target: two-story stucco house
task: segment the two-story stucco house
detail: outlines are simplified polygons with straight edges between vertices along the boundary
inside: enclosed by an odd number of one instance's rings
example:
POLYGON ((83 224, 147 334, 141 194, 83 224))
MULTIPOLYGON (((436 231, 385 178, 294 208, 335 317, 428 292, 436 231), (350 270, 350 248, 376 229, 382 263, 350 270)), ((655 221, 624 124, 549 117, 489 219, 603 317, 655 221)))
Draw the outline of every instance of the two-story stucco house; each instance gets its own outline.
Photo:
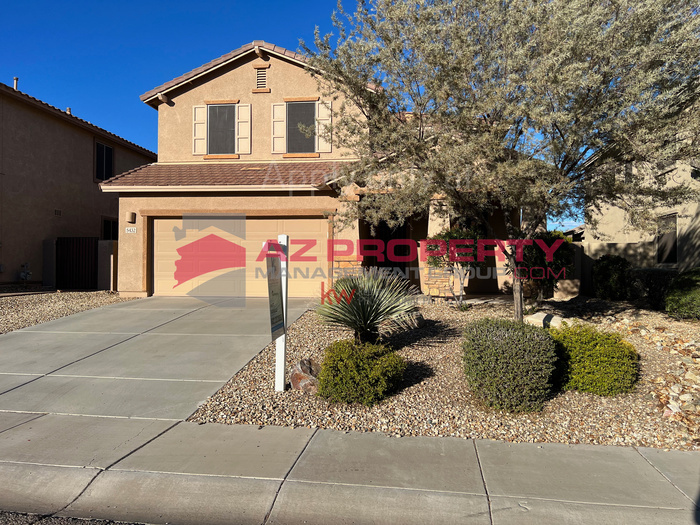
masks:
MULTIPOLYGON (((47 257, 46 243, 56 244, 56 239, 81 238, 117 240, 118 200, 115 195, 100 192, 100 183, 118 173, 155 161, 155 154, 72 114, 70 109, 61 110, 20 91, 15 80, 14 88, 0 83, 0 283, 10 283, 22 280, 54 285, 56 258, 47 257)), ((96 274, 96 267, 85 268, 70 258, 62 262, 78 271, 96 274)))
MULTIPOLYGON (((125 295, 229 295, 243 281, 246 296, 267 296, 265 261, 261 255, 262 243, 284 232, 292 238, 290 267, 289 295, 293 297, 319 296, 322 284, 328 286, 338 271, 359 265, 357 240, 423 239, 445 226, 442 222, 426 217, 408 219, 404 227, 392 231, 380 227, 373 235, 363 221, 341 231, 333 217, 343 204, 338 198, 341 190, 334 184, 340 164, 354 161, 322 133, 308 133, 332 123, 335 100, 324 97, 299 54, 262 41, 252 42, 141 95, 141 100, 158 111, 159 133, 158 162, 120 174, 101 185, 103 192, 120 194, 120 226, 119 291, 125 295), (245 216, 245 222, 236 222, 231 215, 245 216), (337 246, 329 250, 329 241, 337 246)), ((426 289, 427 281, 420 277, 418 258, 408 260, 400 245, 395 252, 405 259, 390 266, 402 265, 412 281, 426 289)), ((364 263, 378 264, 378 259, 365 258, 364 263)))

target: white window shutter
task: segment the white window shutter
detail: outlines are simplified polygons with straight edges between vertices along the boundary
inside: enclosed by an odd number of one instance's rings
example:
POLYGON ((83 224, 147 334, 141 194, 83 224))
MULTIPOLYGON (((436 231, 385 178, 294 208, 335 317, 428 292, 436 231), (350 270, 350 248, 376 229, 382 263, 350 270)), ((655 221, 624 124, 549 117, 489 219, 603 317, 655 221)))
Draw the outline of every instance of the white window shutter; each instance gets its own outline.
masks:
POLYGON ((286 103, 279 103, 277 104, 272 104, 272 153, 286 153, 286 103))
POLYGON ((332 121, 331 101, 317 101, 316 116, 316 152, 321 153, 327 153, 331 152, 332 148, 330 137, 327 134, 332 121))
POLYGON ((236 154, 251 154, 251 104, 236 104, 236 154))
POLYGON ((207 105, 202 105, 200 106, 193 106, 193 155, 205 155, 207 152, 207 144, 206 140, 207 130, 207 105))

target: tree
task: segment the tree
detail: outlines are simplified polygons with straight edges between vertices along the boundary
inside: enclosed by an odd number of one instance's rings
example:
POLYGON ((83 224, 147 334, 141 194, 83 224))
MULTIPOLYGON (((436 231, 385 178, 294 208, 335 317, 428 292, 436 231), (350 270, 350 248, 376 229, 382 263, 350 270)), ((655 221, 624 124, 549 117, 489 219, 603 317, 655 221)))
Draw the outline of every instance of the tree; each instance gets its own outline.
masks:
POLYGON ((472 270, 481 267, 483 263, 476 262, 474 257, 460 254, 460 250, 465 248, 459 245, 465 240, 477 240, 483 237, 478 229, 455 226, 447 229, 431 237, 431 240, 444 242, 443 246, 427 242, 427 253, 445 253, 441 255, 427 255, 427 265, 436 268, 443 268, 453 275, 450 286, 452 294, 459 307, 463 307, 464 291, 466 280, 472 270))
MULTIPOLYGON (((303 44, 311 69, 328 95, 337 94, 333 127, 324 131, 359 160, 344 172, 344 184, 362 187, 363 199, 349 202, 344 218, 349 221, 361 217, 375 225, 382 220, 394 228, 414 214, 425 214, 437 195, 447 204, 445 213, 479 221, 495 239, 493 220, 497 217, 511 242, 530 243, 549 217, 561 219, 576 217, 584 210, 589 221, 597 208, 610 204, 625 208, 634 227, 650 228, 655 207, 675 204, 694 196, 691 189, 683 185, 669 186, 659 167, 697 156, 700 133, 699 19, 697 3, 690 0, 551 0, 543 3, 524 0, 418 0, 361 0, 353 14, 344 13, 341 5, 334 17, 337 36, 316 34, 314 51, 303 44), (618 175, 622 163, 634 163, 638 170, 622 181, 618 175)), ((516 278, 513 283, 516 319, 522 319, 522 285, 516 278)), ((510 265, 515 266, 518 248, 511 243, 505 252, 510 265)))

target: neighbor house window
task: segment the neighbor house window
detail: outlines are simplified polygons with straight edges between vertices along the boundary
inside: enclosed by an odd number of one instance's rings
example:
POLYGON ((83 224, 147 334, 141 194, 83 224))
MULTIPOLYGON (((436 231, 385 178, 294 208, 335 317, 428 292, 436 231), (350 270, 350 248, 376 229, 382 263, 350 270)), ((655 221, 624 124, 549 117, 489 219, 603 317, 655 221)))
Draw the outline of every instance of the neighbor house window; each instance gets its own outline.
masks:
POLYGON ((251 154, 251 106, 247 104, 239 104, 237 100, 230 102, 212 102, 205 105, 193 106, 193 155, 232 156, 236 158, 239 154, 251 154))
POLYGON ((677 214, 663 216, 658 219, 657 236, 657 263, 662 264, 677 264, 678 260, 678 237, 677 214))
POLYGON ((98 142, 97 141, 96 146, 95 178, 102 181, 109 179, 113 176, 113 148, 98 142))
POLYGON ((118 240, 118 221, 115 219, 111 219, 104 218, 102 221, 102 240, 118 240))
POLYGON ((331 123, 331 102, 318 101, 318 97, 312 98, 305 98, 300 99, 290 99, 282 103, 272 104, 272 153, 281 153, 290 156, 316 156, 320 153, 331 152, 331 143, 327 134, 327 128, 331 123))

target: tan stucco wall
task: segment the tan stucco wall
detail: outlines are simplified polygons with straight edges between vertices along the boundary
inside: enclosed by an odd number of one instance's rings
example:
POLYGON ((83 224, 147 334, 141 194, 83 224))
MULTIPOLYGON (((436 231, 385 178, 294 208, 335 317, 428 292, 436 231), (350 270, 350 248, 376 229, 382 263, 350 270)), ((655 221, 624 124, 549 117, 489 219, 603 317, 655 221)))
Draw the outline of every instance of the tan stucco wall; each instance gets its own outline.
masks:
MULTIPOLYGON (((623 256, 636 266, 648 267, 661 266, 656 264, 656 246, 655 235, 628 228, 628 218, 625 211, 616 207, 607 207, 595 216, 599 223, 594 231, 589 225, 586 232, 586 255, 592 258, 597 258, 607 253, 623 256)), ((670 266, 682 271, 700 265, 700 203, 690 202, 676 207, 659 207, 654 213, 659 216, 678 213, 678 264, 670 266)), ((679 164, 675 180, 685 182, 700 190, 700 182, 690 178, 691 167, 685 164, 679 164)))
MULTIPOLYGON (((195 194, 184 195, 168 194, 161 196, 132 195, 124 194, 120 200, 120 234, 118 266, 118 290, 125 295, 138 296, 145 295, 149 290, 149 242, 149 224, 156 218, 177 218, 187 214, 210 213, 245 213, 247 217, 275 217, 279 216, 304 217, 319 217, 336 210, 339 204, 336 198, 328 194, 312 194, 308 192, 290 195, 282 193, 272 194, 245 194, 217 195, 195 194), (127 215, 131 212, 136 213, 137 219, 135 224, 127 223, 127 215), (125 233, 127 227, 137 227, 137 233, 125 233)), ((336 238, 357 239, 357 228, 334 232, 336 238)))
POLYGON ((63 236, 101 236, 101 217, 118 218, 118 204, 116 195, 102 193, 94 179, 94 143, 96 139, 114 148, 115 174, 154 160, 136 151, 129 150, 106 137, 98 135, 4 93, 0 93, 0 263, 5 267, 0 276, 0 282, 17 282, 21 264, 29 262, 33 281, 42 281, 42 242, 46 239, 63 236), (61 210, 61 217, 55 215, 55 210, 61 210))
MULTIPOLYGON (((283 103, 286 97, 308 97, 317 96, 326 101, 319 90, 317 82, 300 65, 273 55, 266 55, 265 61, 271 65, 267 70, 267 83, 271 93, 253 93, 256 72, 252 64, 264 62, 252 52, 223 67, 168 93, 169 102, 158 105, 159 140, 158 144, 159 162, 194 162, 203 160, 203 155, 193 155, 193 106, 204 105, 206 101, 226 101, 239 100, 241 104, 250 104, 252 115, 252 133, 251 153, 240 155, 240 161, 276 161, 285 162, 281 154, 271 154, 271 139, 272 103, 283 103)), ((346 155, 334 146, 330 153, 320 153, 320 159, 347 159, 346 155)), ((339 107, 340 101, 333 101, 333 110, 339 107)))

